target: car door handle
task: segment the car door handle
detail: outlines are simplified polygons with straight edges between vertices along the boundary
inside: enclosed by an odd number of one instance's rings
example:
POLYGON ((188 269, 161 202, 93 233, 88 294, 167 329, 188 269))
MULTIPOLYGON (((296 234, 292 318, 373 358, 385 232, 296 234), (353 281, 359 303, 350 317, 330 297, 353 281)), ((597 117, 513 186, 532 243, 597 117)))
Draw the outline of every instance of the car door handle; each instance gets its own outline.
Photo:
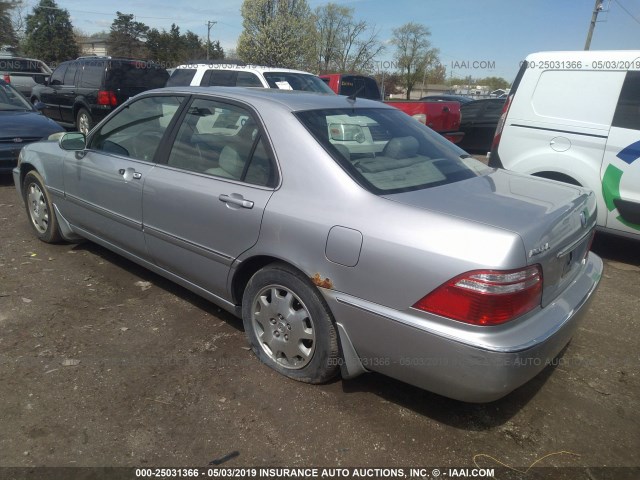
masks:
POLYGON ((128 168, 130 169, 120 169, 119 168, 118 173, 124 177, 125 177, 125 180, 129 180, 131 178, 136 179, 140 179, 142 178, 142 174, 133 170, 134 169, 128 168))
POLYGON ((220 201, 225 203, 239 206, 243 208, 251 209, 254 205, 254 202, 243 198, 242 195, 237 194, 225 195, 227 194, 222 194, 218 197, 220 201))

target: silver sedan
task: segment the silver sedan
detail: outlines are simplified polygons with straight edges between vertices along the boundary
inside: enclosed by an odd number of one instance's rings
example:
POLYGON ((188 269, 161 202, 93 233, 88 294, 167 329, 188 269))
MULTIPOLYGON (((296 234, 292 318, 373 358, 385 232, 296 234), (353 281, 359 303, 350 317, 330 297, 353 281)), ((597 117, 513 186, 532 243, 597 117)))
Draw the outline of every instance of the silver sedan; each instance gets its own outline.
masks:
POLYGON ((598 285, 603 262, 589 250, 596 218, 595 195, 583 188, 488 168, 404 113, 378 102, 328 95, 272 90, 185 87, 155 90, 134 97, 85 135, 74 133, 24 148, 13 176, 35 234, 45 242, 92 240, 199 294, 242 318, 251 349, 262 362, 290 378, 311 383, 325 382, 341 373, 345 379, 373 370, 449 397, 481 403, 502 397, 540 372, 567 345, 598 285))

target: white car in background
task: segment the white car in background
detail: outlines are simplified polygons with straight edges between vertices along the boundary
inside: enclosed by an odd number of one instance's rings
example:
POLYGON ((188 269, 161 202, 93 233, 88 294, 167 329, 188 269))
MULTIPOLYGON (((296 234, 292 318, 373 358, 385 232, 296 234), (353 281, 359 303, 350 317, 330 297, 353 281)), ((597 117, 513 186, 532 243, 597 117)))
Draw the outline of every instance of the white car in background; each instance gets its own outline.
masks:
POLYGON ((238 63, 213 63, 198 63, 181 65, 176 68, 167 82, 166 87, 185 86, 225 86, 271 88, 287 90, 297 90, 333 94, 335 93, 316 75, 303 71, 263 66, 249 65, 238 63))
POLYGON ((595 192, 598 203, 597 228, 619 235, 640 239, 640 51, 568 51, 564 52, 542 52, 529 55, 523 63, 510 92, 497 128, 488 165, 587 187, 595 192))

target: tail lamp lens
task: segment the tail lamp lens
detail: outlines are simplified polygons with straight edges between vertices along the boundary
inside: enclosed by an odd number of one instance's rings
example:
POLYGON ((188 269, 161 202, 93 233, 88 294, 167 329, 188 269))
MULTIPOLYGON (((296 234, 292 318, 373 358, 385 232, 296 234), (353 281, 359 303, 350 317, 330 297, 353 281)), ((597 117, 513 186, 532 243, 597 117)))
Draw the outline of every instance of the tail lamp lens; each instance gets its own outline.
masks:
POLYGON ((414 304, 414 308, 470 324, 486 326, 497 325, 510 321, 530 311, 539 305, 542 297, 542 274, 540 266, 534 265, 523 269, 506 271, 488 270, 471 271, 450 280, 414 304))

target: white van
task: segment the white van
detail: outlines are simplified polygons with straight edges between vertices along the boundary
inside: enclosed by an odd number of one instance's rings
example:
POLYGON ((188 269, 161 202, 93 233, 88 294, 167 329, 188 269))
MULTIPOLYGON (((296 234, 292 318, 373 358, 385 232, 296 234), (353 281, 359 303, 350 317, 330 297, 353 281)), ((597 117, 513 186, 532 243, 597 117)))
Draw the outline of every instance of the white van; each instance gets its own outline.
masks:
POLYGON ((513 84, 496 131, 488 165, 589 187, 596 193, 598 200, 598 227, 616 234, 640 239, 640 51, 566 51, 562 52, 542 52, 529 55, 523 63, 513 84))

